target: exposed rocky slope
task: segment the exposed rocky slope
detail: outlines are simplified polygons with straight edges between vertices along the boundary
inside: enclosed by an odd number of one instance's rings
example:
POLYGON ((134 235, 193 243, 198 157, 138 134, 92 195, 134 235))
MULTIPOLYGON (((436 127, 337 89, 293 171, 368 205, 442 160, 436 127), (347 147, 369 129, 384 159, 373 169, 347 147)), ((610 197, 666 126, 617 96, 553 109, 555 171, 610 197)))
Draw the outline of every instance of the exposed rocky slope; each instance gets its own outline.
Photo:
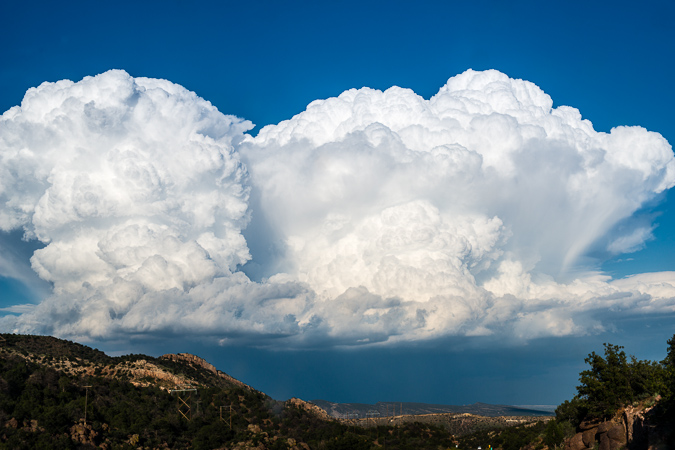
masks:
POLYGON ((662 440, 656 433, 656 429, 653 423, 652 413, 657 397, 637 405, 631 405, 621 409, 611 420, 601 421, 583 421, 578 428, 578 432, 566 442, 565 450, 583 450, 596 448, 600 450, 619 450, 627 447, 633 449, 657 449, 662 440))
POLYGON ((287 404, 291 405, 309 412, 314 415, 323 419, 324 420, 336 420, 329 415, 321 408, 311 402, 307 402, 298 398, 292 398, 287 401, 287 404))
POLYGON ((0 352, 8 356, 15 356, 37 364, 57 370, 70 376, 85 377, 102 377, 128 381, 136 386, 154 386, 166 390, 174 389, 181 386, 203 386, 217 384, 230 384, 249 389, 253 389, 244 383, 218 370, 212 365, 198 356, 185 353, 164 355, 158 358, 142 355, 128 355, 121 357, 111 357, 102 352, 76 343, 47 336, 22 336, 3 334, 0 343, 0 352))

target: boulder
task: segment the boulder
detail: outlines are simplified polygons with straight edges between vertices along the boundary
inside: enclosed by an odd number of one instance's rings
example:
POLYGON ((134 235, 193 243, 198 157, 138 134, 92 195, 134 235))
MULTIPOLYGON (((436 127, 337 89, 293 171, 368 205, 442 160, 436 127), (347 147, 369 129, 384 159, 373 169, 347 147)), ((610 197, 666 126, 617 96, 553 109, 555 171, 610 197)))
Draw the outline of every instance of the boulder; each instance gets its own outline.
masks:
POLYGON ((599 442, 599 450, 618 450, 624 448, 627 444, 625 429, 623 423, 605 422, 598 427, 598 432, 596 437, 599 442), (599 431, 603 429, 603 432, 599 431))
POLYGON ((584 444, 587 448, 592 448, 595 441, 595 440, 597 432, 597 428, 593 428, 588 430, 587 430, 582 433, 582 440, 584 444))
POLYGON ((606 421, 599 424, 597 429, 597 433, 600 434, 606 433, 606 432, 615 425, 613 424, 615 423, 606 421))
POLYGON ((587 448, 584 444, 581 433, 578 433, 566 442, 566 450, 583 450, 587 448))
POLYGON ((627 441, 626 436, 626 430, 623 423, 617 423, 611 428, 607 431, 607 435, 611 440, 619 442, 625 445, 627 441))

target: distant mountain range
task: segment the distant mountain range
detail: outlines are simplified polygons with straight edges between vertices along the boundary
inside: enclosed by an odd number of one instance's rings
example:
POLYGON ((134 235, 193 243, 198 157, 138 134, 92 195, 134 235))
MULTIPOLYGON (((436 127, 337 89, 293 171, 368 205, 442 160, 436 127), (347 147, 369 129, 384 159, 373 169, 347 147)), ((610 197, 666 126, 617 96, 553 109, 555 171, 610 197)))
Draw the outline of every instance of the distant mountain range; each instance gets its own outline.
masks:
POLYGON ((360 418, 411 415, 452 413, 457 414, 466 413, 488 417, 507 416, 552 416, 555 406, 543 405, 512 406, 506 405, 497 405, 482 403, 475 403, 471 405, 445 405, 405 402, 378 402, 374 404, 354 403, 336 403, 323 400, 312 400, 311 402, 326 411, 330 416, 338 418, 360 418))

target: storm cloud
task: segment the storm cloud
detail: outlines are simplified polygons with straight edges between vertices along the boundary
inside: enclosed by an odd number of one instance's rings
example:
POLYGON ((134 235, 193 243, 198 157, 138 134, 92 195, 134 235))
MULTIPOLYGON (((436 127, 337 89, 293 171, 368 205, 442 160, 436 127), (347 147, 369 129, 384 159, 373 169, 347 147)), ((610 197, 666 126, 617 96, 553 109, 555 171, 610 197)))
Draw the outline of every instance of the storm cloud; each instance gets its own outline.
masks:
MULTIPOLYGON (((253 123, 223 114, 206 100, 169 81, 133 77, 122 71, 112 71, 76 82, 45 83, 27 92, 21 105, 6 111, 0 120, 0 229, 43 243, 30 258, 31 269, 54 290, 30 311, 2 319, 3 330, 44 333, 84 340, 159 333, 274 346, 357 345, 400 342, 449 336, 493 335, 514 340, 593 333, 612 326, 601 312, 612 310, 624 315, 675 311, 675 273, 642 274, 616 281, 596 270, 603 258, 638 250, 651 236, 653 225, 634 216, 675 184, 675 163, 671 146, 660 134, 637 127, 618 126, 607 133, 599 132, 572 107, 558 106, 537 85, 493 71, 468 71, 452 78, 428 101, 409 89, 351 89, 331 99, 313 101, 301 114, 249 136, 253 123)), ((2 276, 13 276, 2 259, 2 276)))

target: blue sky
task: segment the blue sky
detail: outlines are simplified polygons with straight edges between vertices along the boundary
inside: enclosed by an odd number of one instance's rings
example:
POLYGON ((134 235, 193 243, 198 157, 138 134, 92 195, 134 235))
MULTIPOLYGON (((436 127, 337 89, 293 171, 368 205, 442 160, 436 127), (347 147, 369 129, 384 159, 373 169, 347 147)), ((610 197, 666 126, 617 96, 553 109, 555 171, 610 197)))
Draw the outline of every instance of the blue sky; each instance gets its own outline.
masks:
MULTIPOLYGON (((312 101, 337 97, 347 89, 367 87, 384 91, 392 86, 407 88, 428 101, 451 78, 468 71, 496 70, 511 78, 529 81, 551 97, 554 108, 564 105, 575 107, 597 132, 609 133, 616 126, 641 126, 674 143, 675 133, 670 105, 675 102, 672 80, 675 51, 674 6, 669 2, 496 2, 244 2, 126 1, 107 3, 4 2, 0 8, 3 44, 0 50, 0 111, 20 105, 28 89, 66 78, 75 82, 118 68, 130 76, 165 79, 195 93, 223 113, 250 121, 256 127, 247 132, 254 137, 265 125, 275 125, 304 111, 312 101)), ((391 314, 375 332, 346 320, 340 332, 340 315, 326 315, 333 331, 295 340, 273 336, 292 336, 295 325, 264 316, 255 319, 263 331, 254 334, 243 325, 209 325, 204 332, 199 321, 162 328, 153 319, 158 304, 146 299, 145 315, 131 324, 113 325, 102 331, 85 305, 109 291, 87 278, 97 295, 68 289, 80 279, 58 271, 65 262, 44 256, 41 262, 58 292, 50 297, 51 284, 37 278, 28 261, 35 250, 53 242, 63 254, 83 244, 61 230, 51 229, 51 240, 20 242, 21 226, 1 234, 0 301, 8 317, 26 311, 14 305, 52 300, 22 324, 4 327, 32 332, 53 332, 116 353, 189 351, 208 358, 215 366, 275 397, 321 398, 334 401, 416 401, 446 403, 556 404, 572 396, 584 356, 607 342, 617 343, 642 359, 661 359, 665 354, 665 342, 675 331, 675 316, 671 296, 659 297, 656 308, 637 301, 604 305, 607 292, 585 296, 583 309, 555 309, 551 303, 574 301, 558 293, 530 312, 535 321, 563 312, 551 333, 507 332, 518 315, 485 325, 494 334, 477 336, 481 331, 409 331, 391 314), (66 294, 83 302, 74 306, 83 322, 60 326, 66 294), (384 344, 360 345, 349 339, 352 325, 368 340, 389 336, 384 344)), ((299 250, 294 261, 275 259, 274 233, 294 237, 318 214, 310 199, 299 205, 306 221, 264 205, 272 190, 264 184, 265 170, 285 164, 260 157, 274 146, 261 138, 236 149, 253 180, 248 204, 254 218, 239 231, 247 245, 239 244, 224 263, 233 272, 250 276, 259 292, 277 272, 289 273, 272 292, 259 293, 264 302, 277 295, 287 300, 294 319, 298 298, 309 304, 321 296, 322 279, 301 269, 318 261, 318 256, 299 250), (308 282, 311 289, 292 283, 308 282)), ((577 273, 601 272, 616 279, 637 274, 674 271, 675 194, 671 190, 642 196, 640 206, 585 246, 567 277, 547 270, 546 261, 557 264, 554 241, 542 233, 539 262, 528 268, 526 250, 520 260, 539 287, 551 276, 560 284, 570 283, 577 273), (624 230, 650 230, 635 246, 625 245, 617 252, 608 251, 624 230)), ((519 253, 518 229, 528 231, 528 216, 515 212, 522 204, 514 201, 501 209, 484 208, 517 231, 501 233, 505 252, 519 253)), ((617 202, 641 187, 631 185, 610 191, 617 202)), ((398 294, 368 286, 371 293, 384 299, 398 294)), ((166 286, 146 288, 157 303, 166 286)), ((495 274, 489 271, 475 275, 479 284, 495 274)), ((347 202, 337 214, 361 209, 347 202)), ((493 292, 502 299, 519 296, 509 291, 493 292)), ((228 224, 239 224, 245 216, 227 216, 228 224)), ((179 294, 166 309, 182 307, 179 294)), ((339 151, 357 151, 336 140, 339 151)), ((623 187, 621 174, 607 178, 623 187)), ((107 83, 125 83, 125 77, 112 77, 107 83)), ((441 200, 432 204, 446 218, 441 200)), ((522 180, 538 178, 522 169, 522 180)), ((385 169, 371 176, 385 181, 385 169)), ((352 292, 355 303, 368 301, 352 292)), ((191 183, 182 194, 201 187, 191 183)), ((494 256, 494 268, 505 256, 494 256)), ((36 221, 25 229, 40 230, 36 221)), ((327 246, 319 255, 338 250, 327 246)), ((246 311, 246 295, 238 311, 246 311)), ((659 295, 640 291, 653 300, 659 295)), ((340 298, 341 290, 326 298, 340 298)))

